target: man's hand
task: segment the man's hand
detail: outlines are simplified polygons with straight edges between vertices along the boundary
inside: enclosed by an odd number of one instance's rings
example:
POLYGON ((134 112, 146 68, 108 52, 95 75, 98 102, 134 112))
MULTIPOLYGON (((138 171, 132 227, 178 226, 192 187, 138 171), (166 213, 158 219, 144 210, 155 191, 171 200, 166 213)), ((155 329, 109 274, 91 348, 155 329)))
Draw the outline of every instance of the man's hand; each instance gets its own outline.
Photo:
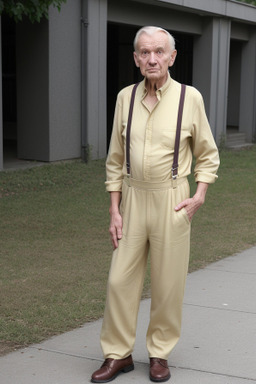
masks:
POLYGON ((115 250, 118 246, 118 242, 122 237, 122 217, 119 211, 119 206, 121 198, 121 193, 119 192, 110 192, 111 203, 109 211, 110 215, 110 222, 109 231, 113 247, 115 250))
POLYGON ((198 182, 197 189, 197 190, 194 196, 185 200, 180 203, 175 207, 175 211, 179 211, 184 207, 186 211, 190 221, 191 221, 194 215, 204 202, 205 201, 205 197, 208 187, 208 183, 198 182))
POLYGON ((122 218, 119 212, 118 212, 111 214, 111 215, 109 231, 111 239, 112 244, 115 250, 118 246, 118 239, 119 241, 122 237, 122 218))

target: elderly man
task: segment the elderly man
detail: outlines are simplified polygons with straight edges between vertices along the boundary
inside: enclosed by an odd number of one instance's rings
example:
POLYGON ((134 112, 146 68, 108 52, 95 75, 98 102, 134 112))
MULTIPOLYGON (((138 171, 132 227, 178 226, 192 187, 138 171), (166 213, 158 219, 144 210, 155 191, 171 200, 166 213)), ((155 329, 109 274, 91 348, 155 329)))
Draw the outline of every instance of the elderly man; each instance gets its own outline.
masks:
POLYGON ((132 354, 135 340, 137 317, 147 262, 148 254, 151 262, 151 303, 150 320, 146 336, 148 353, 150 360, 150 379, 155 382, 167 381, 171 377, 167 361, 169 355, 180 337, 183 298, 189 258, 190 240, 190 226, 193 215, 204 202, 208 185, 214 182, 219 164, 218 153, 205 112, 202 97, 195 88, 188 86, 181 97, 181 89, 185 88, 170 77, 168 70, 175 62, 176 54, 174 38, 166 31, 157 27, 144 27, 137 32, 134 43, 134 58, 136 66, 139 67, 144 79, 136 88, 128 86, 119 93, 117 100, 110 148, 106 164, 107 174, 106 188, 110 193, 110 233, 114 249, 108 284, 107 299, 101 335, 101 344, 105 360, 101 368, 92 374, 92 382, 101 383, 111 381, 121 372, 128 372, 134 369, 132 354), (191 171, 192 154, 196 159, 194 173, 197 186, 195 195, 190 199, 187 177, 191 171), (181 132, 176 134, 176 127, 181 123, 181 132), (173 159, 179 155, 179 168, 173 159), (178 134, 177 145, 174 140, 178 134))

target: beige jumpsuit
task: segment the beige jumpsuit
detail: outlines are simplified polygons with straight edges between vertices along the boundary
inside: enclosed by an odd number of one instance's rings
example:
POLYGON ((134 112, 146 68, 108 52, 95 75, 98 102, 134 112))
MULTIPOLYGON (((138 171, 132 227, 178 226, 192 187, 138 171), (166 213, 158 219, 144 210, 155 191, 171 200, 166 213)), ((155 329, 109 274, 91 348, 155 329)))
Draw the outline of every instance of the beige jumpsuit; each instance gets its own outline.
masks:
POLYGON ((215 181, 219 160, 218 153, 205 113, 201 95, 193 87, 187 87, 182 124, 179 158, 179 175, 176 189, 172 186, 171 173, 180 89, 180 84, 169 77, 165 85, 157 91, 158 103, 151 112, 143 101, 145 94, 144 82, 140 83, 136 93, 131 132, 131 178, 127 178, 125 163, 125 141, 128 112, 132 87, 127 87, 118 95, 112 137, 107 162, 107 178, 106 185, 107 191, 122 191, 120 210, 123 220, 123 236, 113 254, 108 283, 107 299, 101 335, 101 345, 105 358, 122 359, 132 353, 135 341, 137 317, 148 257, 150 254, 151 270, 151 303, 150 320, 147 333, 147 345, 149 356, 167 359, 180 337, 183 298, 189 259, 190 241, 190 223, 184 207, 180 212, 173 211, 176 205, 189 197, 189 185, 186 177, 190 172, 193 152, 197 160, 195 168, 195 180, 210 183, 215 181))

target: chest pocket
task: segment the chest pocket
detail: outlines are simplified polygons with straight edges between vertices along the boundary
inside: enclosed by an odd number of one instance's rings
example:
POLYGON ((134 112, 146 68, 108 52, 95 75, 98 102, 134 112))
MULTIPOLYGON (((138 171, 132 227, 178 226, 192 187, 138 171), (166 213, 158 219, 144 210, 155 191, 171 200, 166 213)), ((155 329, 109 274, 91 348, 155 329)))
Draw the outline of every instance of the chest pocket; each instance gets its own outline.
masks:
POLYGON ((166 148, 175 150, 174 149, 175 141, 176 132, 176 129, 166 129, 162 131, 161 145, 166 148))
MULTIPOLYGON (((162 132, 161 145, 165 148, 170 149, 168 150, 174 151, 175 144, 176 130, 177 129, 164 129, 162 132)), ((191 136, 188 131, 184 130, 181 130, 180 139, 180 149, 182 148, 188 143, 189 139, 191 136)))

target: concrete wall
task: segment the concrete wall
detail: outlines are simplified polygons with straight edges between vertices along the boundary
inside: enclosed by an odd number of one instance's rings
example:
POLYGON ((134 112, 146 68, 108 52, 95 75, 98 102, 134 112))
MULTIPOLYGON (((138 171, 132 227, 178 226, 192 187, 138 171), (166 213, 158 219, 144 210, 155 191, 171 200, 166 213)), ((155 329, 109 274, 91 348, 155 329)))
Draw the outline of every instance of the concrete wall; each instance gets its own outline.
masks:
POLYGON ((83 18, 86 30, 85 38, 83 40, 83 50, 87 52, 84 58, 83 66, 84 72, 84 89, 83 93, 86 106, 83 106, 86 110, 83 116, 83 142, 84 150, 88 153, 84 155, 85 159, 89 157, 93 159, 105 157, 107 148, 106 142, 107 140, 106 110, 107 64, 107 0, 83 0, 83 18))
POLYGON ((49 161, 81 157, 81 20, 81 4, 80 0, 68 0, 66 4, 63 4, 60 12, 55 8, 51 7, 49 11, 49 161))
MULTIPOLYGON (((157 24, 173 32, 187 33, 194 37, 193 72, 193 83, 203 94, 207 112, 217 143, 226 132, 226 123, 239 123, 240 129, 245 132, 249 141, 255 135, 256 85, 256 8, 236 1, 213 0, 148 0, 68 0, 62 6, 60 14, 55 8, 50 8, 49 21, 43 20, 40 24, 24 22, 17 24, 17 96, 18 122, 17 126, 18 148, 18 158, 52 161, 83 156, 85 151, 89 151, 91 158, 101 158, 106 155, 107 145, 106 113, 107 61, 107 22, 131 25, 137 27, 144 25, 157 24), (241 49, 241 63, 237 52, 231 51, 231 71, 229 76, 229 61, 230 39, 239 41, 241 49), (234 97, 234 92, 238 92, 240 85, 241 99, 234 97), (240 74, 240 80, 233 84, 240 74)), ((124 62, 120 61, 119 65, 127 65, 125 46, 119 46, 123 53, 124 62)), ((0 141, 0 169, 2 158, 2 135, 0 141)), ((128 65, 133 65, 131 57, 128 65)))
POLYGON ((241 132, 245 132, 247 141, 252 141, 253 137, 255 133, 256 117, 255 107, 256 103, 256 35, 255 26, 251 28, 249 41, 243 44, 242 51, 241 78, 241 92, 240 115, 239 124, 241 132))
POLYGON ((182 9, 183 11, 194 12, 198 13, 203 16, 204 15, 209 15, 228 18, 235 20, 239 20, 248 23, 250 22, 255 23, 256 9, 254 6, 236 1, 237 0, 172 0, 158 0, 158 2, 166 5, 167 7, 168 4, 178 9, 182 9))
POLYGON ((49 21, 43 19, 39 24, 26 21, 17 24, 17 136, 18 158, 25 159, 32 159, 44 161, 52 161, 73 158, 81 156, 81 28, 80 23, 81 9, 80 0, 70 0, 63 5, 60 14, 56 8, 49 8, 49 21))
POLYGON ((206 19, 204 23, 204 27, 201 35, 194 38, 194 48, 193 55, 194 59, 193 66, 193 85, 203 94, 205 107, 208 114, 210 110, 210 103, 211 97, 210 88, 212 72, 213 48, 213 25, 210 19, 206 19))
POLYGON ((226 132, 227 106, 228 88, 229 53, 230 39, 231 23, 229 20, 216 18, 207 18, 204 22, 203 32, 201 36, 195 39, 194 50, 193 77, 193 84, 203 94, 205 103, 206 110, 215 140, 219 143, 226 132))
POLYGON ((137 2, 126 0, 108 0, 108 21, 140 26, 147 25, 158 25, 171 31, 184 32, 195 34, 201 34, 202 28, 202 19, 196 13, 192 14, 178 11, 174 9, 163 7, 160 4, 154 5, 137 2))

